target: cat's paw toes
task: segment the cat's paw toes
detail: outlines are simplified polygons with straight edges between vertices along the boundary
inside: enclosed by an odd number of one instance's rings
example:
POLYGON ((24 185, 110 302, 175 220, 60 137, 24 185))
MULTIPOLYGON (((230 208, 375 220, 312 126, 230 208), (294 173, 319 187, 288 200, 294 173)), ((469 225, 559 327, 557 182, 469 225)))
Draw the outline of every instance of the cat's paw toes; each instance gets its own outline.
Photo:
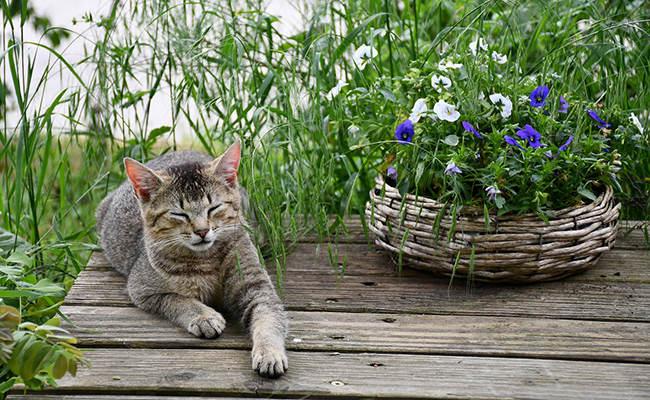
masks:
POLYGON ((226 322, 222 315, 215 311, 214 311, 206 315, 199 315, 192 319, 189 324, 187 330, 191 333, 198 337, 204 337, 210 339, 218 338, 226 328, 226 322))
POLYGON ((260 352, 253 355, 253 363, 252 361, 253 370, 257 372, 260 376, 268 378, 277 378, 284 374, 288 368, 288 360, 284 349, 280 350, 268 350, 264 352, 260 352))

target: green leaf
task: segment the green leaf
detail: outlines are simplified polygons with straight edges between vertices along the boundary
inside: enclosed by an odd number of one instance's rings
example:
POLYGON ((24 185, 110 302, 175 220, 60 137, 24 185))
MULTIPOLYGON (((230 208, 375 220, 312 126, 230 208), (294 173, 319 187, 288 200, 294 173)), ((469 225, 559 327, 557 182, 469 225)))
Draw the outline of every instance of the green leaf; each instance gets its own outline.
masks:
POLYGON ((11 389, 13 388, 13 387, 17 382, 18 378, 17 377, 14 377, 10 378, 6 381, 0 384, 0 393, 5 393, 11 389))
POLYGON ((15 307, 4 306, 0 306, 0 329, 7 328, 13 328, 17 327, 20 323, 21 319, 19 311, 15 307))
POLYGON ((54 379, 60 379, 64 376, 67 371, 68 361, 64 354, 61 353, 60 352, 55 362, 52 367, 52 375, 54 379))
POLYGON ((459 144, 459 139, 457 135, 448 135, 442 142, 451 146, 455 146, 459 144))
POLYGON ((580 188, 582 189, 578 189, 578 193, 587 198, 593 201, 596 201, 597 199, 597 198, 594 193, 589 190, 585 188, 580 188))
POLYGON ((61 319, 57 317, 55 317, 50 319, 43 325, 59 327, 61 322, 61 319))
POLYGON ((32 335, 24 335, 15 342, 13 350, 10 360, 7 364, 12 372, 16 375, 20 375, 20 368, 24 359, 23 348, 31 346, 35 341, 36 343, 36 338, 32 335))
POLYGON ((171 127, 167 126, 161 126, 161 127, 151 130, 148 135, 146 141, 149 142, 155 142, 157 138, 163 135, 171 130, 171 127))
POLYGON ((50 279, 46 278, 41 280, 36 284, 32 286, 29 290, 40 294, 49 295, 58 295, 65 296, 65 290, 61 287, 53 283, 50 279))
POLYGON ((55 348, 47 342, 39 342, 41 346, 38 351, 33 358, 29 359, 29 365, 26 361, 24 368, 24 372, 31 374, 31 377, 28 379, 26 377, 23 379, 28 380, 31 379, 42 370, 43 366, 51 360, 55 353, 55 348))
POLYGON ((74 377, 76 376, 77 368, 77 364, 75 360, 76 359, 69 359, 68 362, 68 372, 74 377))
POLYGON ((33 260, 24 253, 25 252, 19 251, 12 253, 5 261, 10 262, 26 266, 30 268, 33 266, 33 260))
POLYGON ((14 234, 0 227, 0 254, 3 253, 13 251, 19 251, 26 252, 31 246, 28 242, 14 234))
POLYGON ((394 103, 397 101, 396 97, 392 91, 387 88, 382 87, 379 90, 386 99, 386 100, 390 101, 394 103))
POLYGON ((19 266, 0 265, 0 273, 7 275, 11 275, 14 276, 19 275, 23 273, 23 267, 19 266))

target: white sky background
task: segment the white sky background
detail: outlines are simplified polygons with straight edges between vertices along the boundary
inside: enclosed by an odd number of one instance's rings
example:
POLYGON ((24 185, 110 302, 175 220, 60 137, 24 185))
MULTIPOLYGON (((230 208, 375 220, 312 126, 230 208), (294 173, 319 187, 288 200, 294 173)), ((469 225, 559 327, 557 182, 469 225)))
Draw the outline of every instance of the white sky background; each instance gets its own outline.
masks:
MULTIPOLYGON (((38 15, 48 17, 54 27, 68 28, 72 31, 69 39, 64 41, 55 49, 73 66, 84 57, 84 46, 91 47, 91 40, 97 37, 89 30, 92 25, 83 22, 83 16, 90 12, 96 21, 110 12, 112 0, 28 0, 38 15), (73 20, 78 20, 77 25, 73 24, 73 20), (81 35, 85 36, 90 40, 85 40, 81 35)), ((45 104, 49 104, 64 88, 71 86, 78 86, 78 83, 64 65, 56 61, 54 56, 44 49, 29 46, 28 50, 35 60, 35 67, 34 76, 40 77, 47 65, 54 65, 54 70, 50 74, 45 90, 35 94, 35 98, 41 98, 45 104)), ((273 25, 283 34, 290 34, 298 31, 302 20, 301 12, 295 2, 287 0, 267 0, 266 12, 281 19, 273 25)), ((169 106, 169 101, 160 96, 156 96, 159 102, 165 104, 159 107, 162 111, 158 113, 152 112, 148 123, 149 129, 165 125, 172 126, 171 113, 166 110, 169 106)), ((41 39, 41 35, 26 25, 23 41, 28 42, 41 42, 47 46, 51 45, 47 39, 41 39)), ((6 121, 8 129, 15 127, 19 124, 19 114, 14 110, 6 115, 6 121)), ((63 118, 54 118, 55 126, 61 127, 68 122, 63 118)), ((85 80, 93 71, 76 70, 85 80)), ((181 132, 183 127, 177 127, 181 132)))

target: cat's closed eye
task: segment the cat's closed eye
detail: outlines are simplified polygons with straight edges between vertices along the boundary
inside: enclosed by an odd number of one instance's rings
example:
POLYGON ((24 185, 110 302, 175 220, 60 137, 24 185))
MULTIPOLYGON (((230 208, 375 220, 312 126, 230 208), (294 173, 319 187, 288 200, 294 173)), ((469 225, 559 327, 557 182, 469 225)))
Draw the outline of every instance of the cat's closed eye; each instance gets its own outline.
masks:
POLYGON ((220 209, 222 208, 223 204, 222 202, 221 204, 219 204, 215 205, 208 209, 208 216, 211 217, 220 209))
POLYGON ((190 219, 189 215, 185 213, 182 212, 170 211, 169 214, 171 217, 185 221, 189 221, 190 219))

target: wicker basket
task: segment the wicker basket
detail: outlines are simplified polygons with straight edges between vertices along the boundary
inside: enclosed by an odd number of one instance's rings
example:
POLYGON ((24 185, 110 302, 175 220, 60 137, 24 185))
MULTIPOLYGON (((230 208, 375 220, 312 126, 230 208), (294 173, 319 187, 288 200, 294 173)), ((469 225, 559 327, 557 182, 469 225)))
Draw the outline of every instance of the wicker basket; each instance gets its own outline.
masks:
POLYGON ((556 212, 548 225, 535 214, 497 216, 490 213, 488 225, 483 210, 463 208, 456 217, 454 233, 448 236, 454 222, 450 215, 449 208, 434 200, 407 194, 403 199, 397 189, 384 183, 382 178, 378 177, 366 210, 366 217, 370 228, 376 236, 375 243, 401 257, 404 264, 419 269, 448 276, 465 277, 483 281, 527 283, 560 279, 569 275, 584 271, 596 264, 600 256, 614 245, 617 232, 620 205, 614 201, 612 188, 607 186, 594 202, 583 206, 564 209, 556 212), (436 221, 439 212, 445 213, 436 221))

